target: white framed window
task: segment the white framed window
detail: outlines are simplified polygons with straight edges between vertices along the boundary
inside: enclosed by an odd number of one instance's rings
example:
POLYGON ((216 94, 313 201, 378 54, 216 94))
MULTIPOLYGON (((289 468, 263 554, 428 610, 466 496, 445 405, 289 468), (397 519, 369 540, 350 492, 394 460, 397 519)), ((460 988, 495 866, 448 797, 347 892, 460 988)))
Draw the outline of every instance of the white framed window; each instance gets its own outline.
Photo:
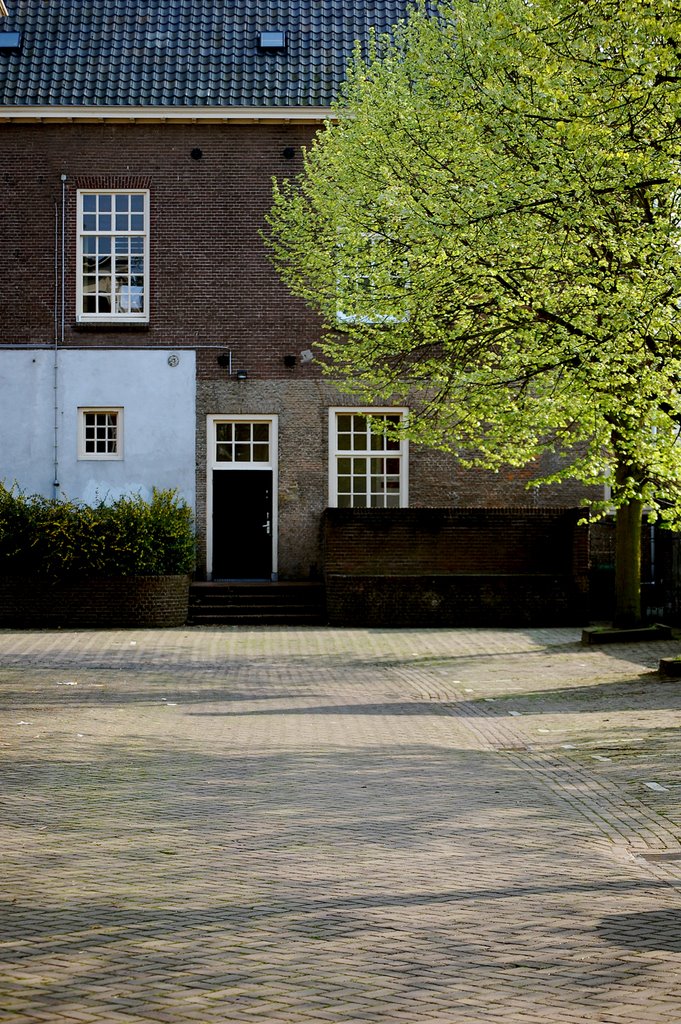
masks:
POLYGON ((271 436, 272 424, 271 420, 256 420, 235 419, 215 422, 215 464, 238 464, 271 465, 271 436))
POLYGON ((78 408, 78 458, 84 460, 121 460, 123 456, 123 411, 122 407, 94 408, 83 408, 78 408))
POLYGON ((394 507, 406 507, 408 503, 408 442, 388 432, 406 421, 407 409, 333 408, 329 410, 329 503, 331 507, 377 508, 394 507))
POLYGON ((78 194, 77 301, 77 321, 82 322, 148 322, 149 315, 149 190, 80 190, 78 194))
POLYGON ((357 262, 356 270, 351 269, 352 261, 342 274, 338 274, 336 284, 336 319, 339 324, 365 324, 375 326, 387 325, 405 322, 408 318, 407 300, 408 286, 408 275, 406 265, 398 272, 388 239, 376 233, 368 233, 363 236, 361 248, 356 252, 357 262))

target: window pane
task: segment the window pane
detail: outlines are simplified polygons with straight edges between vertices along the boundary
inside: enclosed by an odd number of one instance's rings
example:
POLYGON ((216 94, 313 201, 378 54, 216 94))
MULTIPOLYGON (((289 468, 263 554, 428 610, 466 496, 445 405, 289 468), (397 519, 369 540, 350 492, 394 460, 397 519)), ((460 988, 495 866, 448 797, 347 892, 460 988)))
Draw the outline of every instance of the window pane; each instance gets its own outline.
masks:
POLYGON ((216 446, 216 461, 220 462, 223 461, 227 462, 232 460, 232 449, 231 445, 218 442, 216 446))
POLYGON ((239 443, 234 445, 235 451, 235 461, 240 462, 251 462, 251 453, 250 444, 239 443))
MULTIPOLYGON (((82 195, 82 208, 80 230, 83 254, 109 256, 113 251, 119 258, 115 264, 116 280, 115 285, 110 281, 100 281, 97 286, 100 296, 96 311, 87 310, 83 301, 82 312, 111 312, 111 302, 115 303, 114 312, 118 314, 144 314, 146 304, 144 288, 146 238, 144 234, 146 218, 145 214, 146 194, 140 193, 116 192, 112 190, 82 195), (133 265, 124 261, 132 255, 136 257, 133 265), (133 237, 130 233, 133 229, 139 233, 133 237), (116 293, 115 301, 111 295, 112 290, 116 293), (97 237, 91 237, 96 231, 97 237)), ((101 262, 97 269, 100 274, 110 274, 113 268, 108 262, 101 262)), ((92 267, 84 262, 81 274, 92 273, 92 267)), ((85 284, 81 277, 81 287, 85 284)))
POLYGON ((251 436, 251 427, 250 423, 237 423, 235 426, 235 438, 237 441, 250 442, 251 436))
POLYGON ((218 423, 216 427, 216 436, 218 441, 231 441, 232 437, 232 423, 218 423))
POLYGON ((402 425, 402 415, 397 413, 354 413, 337 413, 336 420, 336 449, 339 454, 336 459, 336 500, 339 507, 400 507, 400 481, 402 469, 401 459, 395 455, 388 457, 383 453, 402 452, 402 442, 398 439, 389 440, 381 433, 385 426, 402 425), (371 457, 363 457, 364 451, 371 457), (341 431, 341 425, 348 429, 341 431))
POLYGON ((267 462, 269 458, 269 444, 256 443, 253 447, 253 461, 258 462, 267 462))
POLYGON ((269 423, 255 423, 253 426, 253 437, 254 441, 269 441, 269 423))

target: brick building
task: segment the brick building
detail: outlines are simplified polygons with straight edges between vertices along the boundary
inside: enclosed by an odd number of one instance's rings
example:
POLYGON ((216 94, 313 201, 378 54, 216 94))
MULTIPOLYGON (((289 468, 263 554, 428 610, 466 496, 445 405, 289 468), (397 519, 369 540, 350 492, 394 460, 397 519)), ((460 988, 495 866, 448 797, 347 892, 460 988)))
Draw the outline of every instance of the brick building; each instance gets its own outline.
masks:
MULTIPOLYGON (((566 487, 527 492, 527 474, 466 472, 446 455, 383 439, 366 414, 321 377, 313 355, 319 323, 282 287, 267 259, 260 239, 274 176, 293 176, 301 167, 301 151, 324 121, 356 41, 389 29, 407 10, 403 0, 289 0, 273 5, 263 0, 91 0, 47 4, 42 0, 8 0, 9 15, 0 19, 0 90, 3 274, 0 289, 0 478, 31 493, 85 500, 174 486, 196 509, 198 579, 310 580, 323 575, 323 518, 326 507, 386 509, 430 507, 535 507, 541 510, 578 504, 579 491, 566 487)), ((405 409, 382 409, 376 414, 401 417, 405 409)))

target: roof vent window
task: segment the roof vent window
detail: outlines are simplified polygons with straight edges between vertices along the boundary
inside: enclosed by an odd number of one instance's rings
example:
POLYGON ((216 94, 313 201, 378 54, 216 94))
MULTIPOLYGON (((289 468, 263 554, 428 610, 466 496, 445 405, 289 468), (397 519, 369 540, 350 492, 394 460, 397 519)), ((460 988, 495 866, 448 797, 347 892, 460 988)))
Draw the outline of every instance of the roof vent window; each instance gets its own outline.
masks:
POLYGON ((20 48, 21 40, 21 34, 17 31, 2 31, 0 34, 0 51, 5 50, 17 50, 20 48))
POLYGON ((258 33, 258 49, 263 50, 285 50, 287 46, 287 33, 284 31, 263 31, 258 33))

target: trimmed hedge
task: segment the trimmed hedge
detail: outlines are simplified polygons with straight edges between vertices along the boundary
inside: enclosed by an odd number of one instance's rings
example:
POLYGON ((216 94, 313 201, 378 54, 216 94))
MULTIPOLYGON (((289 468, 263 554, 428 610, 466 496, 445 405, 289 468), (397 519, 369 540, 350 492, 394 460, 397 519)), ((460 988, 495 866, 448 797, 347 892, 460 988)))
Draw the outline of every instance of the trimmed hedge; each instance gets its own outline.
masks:
POLYGON ((171 490, 154 490, 150 501, 137 494, 124 496, 109 504, 102 502, 93 506, 61 499, 48 499, 38 495, 28 496, 14 488, 9 489, 0 483, 0 573, 4 575, 34 575, 60 579, 87 576, 116 577, 182 575, 193 570, 195 551, 191 509, 171 490))

